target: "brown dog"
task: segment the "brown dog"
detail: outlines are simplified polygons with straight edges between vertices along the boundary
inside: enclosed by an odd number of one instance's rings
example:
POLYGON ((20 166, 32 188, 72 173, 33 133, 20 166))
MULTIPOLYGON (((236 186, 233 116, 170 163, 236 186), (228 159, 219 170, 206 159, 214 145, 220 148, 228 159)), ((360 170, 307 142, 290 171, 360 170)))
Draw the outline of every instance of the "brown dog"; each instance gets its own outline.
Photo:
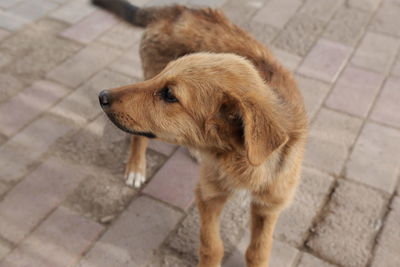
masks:
POLYGON ((302 98, 290 73, 280 65, 266 48, 247 33, 230 22, 220 11, 209 9, 192 9, 182 6, 140 9, 122 1, 94 0, 95 4, 108 10, 134 25, 146 27, 140 50, 145 78, 144 82, 101 92, 99 97, 102 107, 111 120, 121 129, 133 134, 130 160, 127 169, 129 183, 138 186, 144 182, 145 156, 147 138, 158 138, 167 142, 184 145, 199 152, 201 160, 201 178, 196 191, 196 198, 201 220, 201 242, 199 267, 219 267, 223 256, 223 246, 219 233, 218 218, 227 199, 235 190, 246 189, 252 193, 251 216, 251 241, 246 254, 247 265, 254 267, 267 266, 271 247, 273 229, 280 212, 291 199, 299 178, 307 127, 307 123, 302 98))

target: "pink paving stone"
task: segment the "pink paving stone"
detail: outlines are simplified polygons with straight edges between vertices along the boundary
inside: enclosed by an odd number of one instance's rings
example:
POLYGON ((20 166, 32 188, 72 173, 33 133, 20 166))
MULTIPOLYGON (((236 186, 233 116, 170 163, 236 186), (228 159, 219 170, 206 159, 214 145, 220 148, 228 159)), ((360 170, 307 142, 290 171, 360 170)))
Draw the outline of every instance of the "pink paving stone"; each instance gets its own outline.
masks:
POLYGON ((345 46, 341 44, 326 40, 320 39, 313 48, 299 68, 298 73, 318 79, 323 81, 330 82, 334 82, 343 67, 346 63, 350 55, 352 48, 345 46))
POLYGON ((177 146, 160 141, 156 140, 150 140, 149 144, 149 148, 153 150, 161 153, 168 156, 172 154, 175 150, 177 146))
POLYGON ((78 23, 72 26, 61 33, 61 36, 75 40, 86 44, 92 41, 101 34, 116 24, 117 24, 117 19, 109 13, 99 10, 89 16, 78 23))
POLYGON ((400 78, 396 77, 391 77, 387 80, 383 89, 373 110, 371 117, 374 120, 388 124, 396 127, 400 127, 400 110, 399 106, 400 100, 400 78))
POLYGON ((36 117, 41 113, 49 108, 68 93, 69 89, 48 81, 37 81, 30 87, 22 91, 15 96, 4 103, 0 104, 0 132, 4 133, 7 137, 13 135, 25 125, 36 117))
POLYGON ((376 73, 356 67, 348 66, 339 78, 335 86, 326 103, 330 107, 364 117, 367 115, 383 81, 384 75, 376 73))
POLYGON ((133 202, 125 211, 86 255, 78 266, 81 267, 130 267, 151 266, 146 265, 167 236, 174 228, 183 215, 181 213, 155 200, 149 198, 145 196, 141 196, 133 202))
POLYGON ((75 166, 71 166, 51 158, 38 167, 35 171, 30 174, 20 183, 13 188, 0 203, 0 235, 12 242, 17 243, 27 236, 30 232, 38 223, 64 200, 68 193, 74 189, 84 177, 84 173, 78 170, 75 166))
POLYGON ((102 226, 63 207, 59 207, 25 240, 20 244, 18 248, 11 253, 0 266, 2 267, 11 266, 15 267, 32 266, 64 267, 73 266, 78 262, 81 256, 98 237, 103 230, 102 226))
POLYGON ((183 148, 179 148, 158 172, 144 189, 143 192, 144 192, 156 198, 164 201, 180 208, 185 209, 189 208, 194 199, 194 190, 198 180, 198 167, 196 163, 183 148))

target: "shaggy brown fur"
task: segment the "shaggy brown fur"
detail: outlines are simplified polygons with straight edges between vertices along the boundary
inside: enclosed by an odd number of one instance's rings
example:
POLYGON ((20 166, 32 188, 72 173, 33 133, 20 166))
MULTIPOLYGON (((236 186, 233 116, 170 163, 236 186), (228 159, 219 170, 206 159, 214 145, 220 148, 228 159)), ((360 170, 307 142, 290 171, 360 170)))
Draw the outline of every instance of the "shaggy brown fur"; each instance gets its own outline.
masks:
POLYGON ((182 6, 141 9, 130 7, 132 19, 121 5, 122 1, 97 0, 96 3, 136 25, 146 26, 140 50, 145 78, 144 82, 102 92, 99 98, 104 110, 113 122, 123 130, 136 134, 132 139, 131 158, 127 167, 127 173, 144 173, 147 138, 139 136, 156 137, 167 142, 184 145, 199 152, 201 160, 201 177, 196 192, 196 198, 201 220, 199 267, 219 267, 223 256, 223 245, 220 237, 218 218, 227 199, 235 190, 242 189, 250 191, 252 195, 251 214, 251 241, 246 254, 247 266, 255 267, 267 266, 271 247, 273 230, 280 212, 291 199, 299 178, 307 127, 307 123, 302 98, 290 73, 278 63, 269 50, 243 30, 233 24, 219 10, 205 9, 192 9, 182 6))

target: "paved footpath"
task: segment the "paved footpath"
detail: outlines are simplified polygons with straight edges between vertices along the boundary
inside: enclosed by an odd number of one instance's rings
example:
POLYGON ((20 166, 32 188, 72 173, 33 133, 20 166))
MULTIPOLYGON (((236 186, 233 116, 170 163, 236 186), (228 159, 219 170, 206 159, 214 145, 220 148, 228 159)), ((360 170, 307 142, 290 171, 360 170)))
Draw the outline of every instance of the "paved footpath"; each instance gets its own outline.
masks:
MULTIPOLYGON (((0 0, 0 267, 33 266, 79 266, 83 267, 158 266, 169 267, 196 266, 198 215, 193 205, 193 189, 198 177, 196 164, 185 149, 153 141, 148 150, 148 183, 138 190, 124 186, 123 175, 129 138, 106 119, 98 106, 97 95, 100 90, 139 81, 142 77, 138 52, 138 42, 142 31, 119 22, 113 17, 89 5, 86 0, 0 0)), ((343 267, 400 267, 400 106, 400 0, 180 0, 179 3, 202 4, 222 8, 233 21, 247 29, 272 49, 281 62, 294 72, 304 96, 311 125, 302 179, 293 203, 281 216, 275 231, 271 267, 343 267)), ((240 193, 227 206, 222 217, 222 231, 226 252, 223 267, 244 266, 243 253, 248 241, 248 198, 240 193)), ((139 5, 163 4, 170 1, 131 0, 139 5)))

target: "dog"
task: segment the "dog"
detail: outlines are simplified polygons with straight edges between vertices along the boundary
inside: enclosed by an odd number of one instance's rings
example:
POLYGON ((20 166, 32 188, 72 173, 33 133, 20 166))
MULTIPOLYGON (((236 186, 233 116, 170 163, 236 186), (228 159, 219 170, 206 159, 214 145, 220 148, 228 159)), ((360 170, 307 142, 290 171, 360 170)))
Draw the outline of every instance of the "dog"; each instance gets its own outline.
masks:
POLYGON ((100 106, 116 126, 132 135, 131 153, 127 168, 127 183, 138 187, 145 182, 145 153, 149 137, 167 142, 186 146, 200 154, 201 174, 195 194, 200 218, 200 230, 199 267, 216 267, 221 265, 224 251, 219 232, 219 217, 225 203, 233 192, 242 189, 251 192, 251 240, 245 255, 248 267, 268 267, 274 227, 280 213, 291 200, 299 179, 308 125, 302 97, 290 72, 278 63, 269 50, 245 31, 229 21, 221 11, 208 8, 196 9, 179 5, 156 7, 139 8, 123 0, 91 0, 94 4, 113 13, 123 20, 133 25, 145 28, 140 47, 140 53, 145 81, 119 88, 102 91, 99 95, 100 106))

